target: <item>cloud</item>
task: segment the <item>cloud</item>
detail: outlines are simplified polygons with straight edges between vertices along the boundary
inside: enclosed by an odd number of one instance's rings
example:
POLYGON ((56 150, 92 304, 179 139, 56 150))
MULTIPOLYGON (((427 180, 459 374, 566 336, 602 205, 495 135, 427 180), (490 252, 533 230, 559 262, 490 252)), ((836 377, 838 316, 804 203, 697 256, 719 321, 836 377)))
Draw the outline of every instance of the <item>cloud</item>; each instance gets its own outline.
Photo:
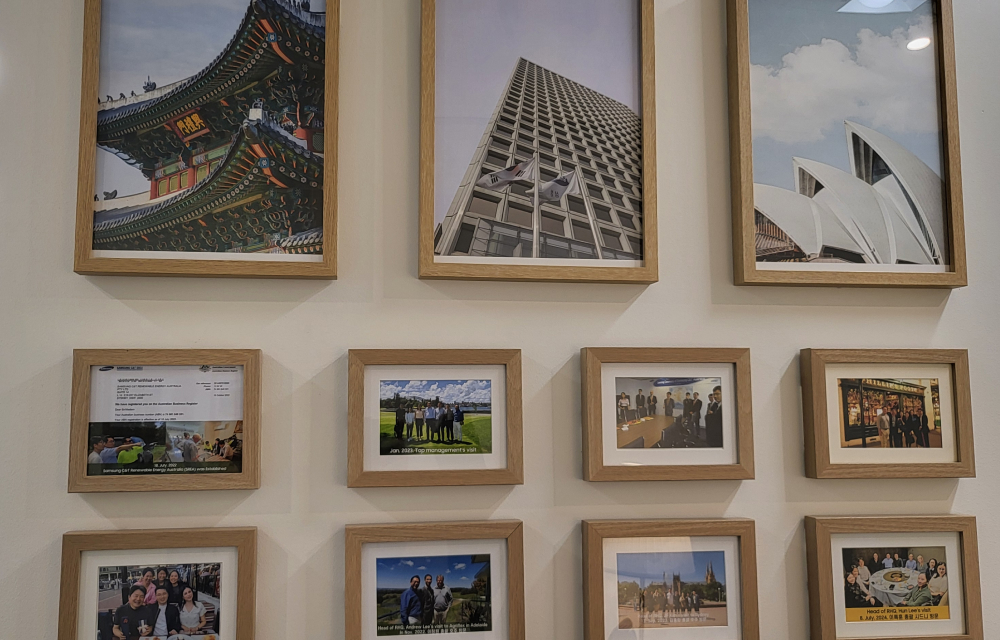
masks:
POLYGON ((458 571, 465 569, 467 565, 463 563, 459 563, 454 565, 455 570, 460 570, 458 571))
POLYGON ((933 46, 920 51, 909 51, 905 45, 914 38, 934 35, 933 24, 927 16, 904 28, 898 28, 888 37, 863 28, 858 34, 857 42, 850 46, 837 40, 825 39, 819 44, 803 46, 784 56, 780 68, 751 64, 751 88, 753 107, 753 129, 755 138, 768 137, 783 143, 817 142, 838 131, 842 134, 844 120, 861 120, 878 129, 902 133, 936 133, 939 128, 937 101, 935 50, 933 46))
POLYGON ((413 567, 415 563, 413 561, 409 560, 401 560, 400 563, 401 565, 405 565, 409 567, 413 567))
POLYGON ((440 380, 436 381, 420 380, 414 381, 382 380, 380 384, 380 399, 387 399, 392 398, 398 393, 404 397, 416 397, 429 400, 438 397, 444 403, 472 402, 477 403, 492 403, 492 382, 488 380, 440 380))
POLYGON ((459 579, 461 580, 459 581, 468 581, 471 579, 467 577, 463 577, 459 579))
POLYGON ((428 568, 425 566, 421 566, 416 568, 419 570, 425 570, 428 568))

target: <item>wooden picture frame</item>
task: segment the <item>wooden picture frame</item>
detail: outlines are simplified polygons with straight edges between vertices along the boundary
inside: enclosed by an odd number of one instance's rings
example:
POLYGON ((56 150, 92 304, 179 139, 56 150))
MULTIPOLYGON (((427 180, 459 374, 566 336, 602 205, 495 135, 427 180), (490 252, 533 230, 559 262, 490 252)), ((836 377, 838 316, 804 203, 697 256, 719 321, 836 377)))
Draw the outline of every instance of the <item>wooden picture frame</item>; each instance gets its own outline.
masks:
POLYGON ((751 110, 749 0, 727 0, 729 101, 734 268, 735 285, 765 285, 955 288, 968 285, 961 169, 952 0, 934 0, 935 13, 941 137, 946 240, 949 263, 947 272, 876 272, 764 270, 759 268, 756 260, 753 149, 751 110))
POLYGON ((605 614, 604 561, 603 548, 605 539, 692 537, 738 537, 742 623, 742 640, 760 640, 755 525, 752 519, 680 519, 676 520, 585 520, 582 524, 583 546, 584 640, 602 640, 606 637, 605 614))
POLYGON ((345 532, 345 640, 362 640, 364 626, 362 600, 362 553, 364 545, 374 543, 392 543, 480 540, 505 540, 507 545, 507 582, 508 640, 525 640, 525 631, 523 523, 516 520, 497 520, 402 524, 348 525, 345 532))
POLYGON ((971 387, 968 350, 842 350, 802 349, 800 356, 806 475, 811 478, 963 478, 976 476, 971 397, 971 387), (829 436, 830 425, 828 415, 827 366, 833 364, 912 364, 916 365, 937 364, 950 365, 952 370, 950 383, 953 391, 955 450, 957 459, 953 462, 940 462, 856 464, 832 463, 829 436))
MULTIPOLYGON (((833 592, 833 560, 831 535, 836 534, 895 533, 935 533, 958 532, 960 537, 961 557, 964 596, 966 633, 957 635, 926 635, 879 637, 868 640, 984 640, 976 517, 942 515, 938 516, 849 517, 805 517, 809 588, 811 640, 838 640, 833 592)), ((952 587, 949 583, 949 595, 952 587)))
POLYGON ((501 485, 524 484, 523 464, 521 350, 432 349, 424 350, 391 350, 349 350, 348 426, 348 486, 353 488, 368 487, 501 485), (380 471, 365 469, 365 367, 424 365, 502 365, 505 369, 506 467, 493 469, 449 469, 417 474, 411 471, 380 471))
POLYGON ((62 553, 57 640, 75 640, 79 637, 80 585, 82 577, 82 553, 95 551, 218 548, 235 548, 237 552, 237 612, 228 614, 230 619, 235 619, 236 640, 254 640, 256 607, 257 527, 232 528, 79 531, 65 533, 62 540, 62 553))
POLYGON ((750 350, 743 348, 633 348, 585 348, 581 350, 581 364, 584 479, 591 482, 614 481, 712 480, 741 480, 755 478, 750 350), (711 363, 732 364, 734 368, 736 415, 737 462, 733 464, 606 466, 603 436, 602 369, 603 364, 668 364, 711 363))
MULTIPOLYGON (((601 266, 586 266, 588 259, 579 259, 580 265, 560 266, 543 264, 546 258, 538 258, 539 264, 511 264, 439 262, 435 260, 435 159, 436 43, 436 0, 422 0, 421 43, 421 141, 419 224, 419 277, 430 279, 572 282, 597 282, 627 284, 648 284, 658 281, 656 129, 655 24, 652 0, 639 0, 641 68, 642 184, 640 213, 642 222, 644 248, 642 266, 617 267, 601 266)), ((592 229, 599 228, 592 219, 592 229)), ((594 240, 595 251, 601 251, 594 240)))
POLYGON ((82 349, 74 351, 70 429, 68 493, 198 490, 238 490, 257 489, 260 485, 261 367, 262 353, 258 350, 214 349, 171 350, 167 349, 82 349), (243 446, 241 471, 237 473, 130 475, 91 476, 87 474, 91 401, 91 372, 93 366, 174 366, 179 365, 243 366, 243 446))
MULTIPOLYGON (((315 254, 321 247, 322 261, 312 261, 231 259, 211 258, 206 256, 217 251, 192 250, 193 257, 119 257, 96 254, 94 247, 95 219, 95 180, 97 173, 98 110, 93 106, 103 101, 99 93, 102 11, 102 0, 85 0, 83 63, 80 121, 79 163, 77 195, 74 272, 85 275, 177 276, 208 277, 297 278, 324 279, 335 279, 337 275, 337 215, 338 113, 340 0, 326 0, 326 10, 325 22, 315 14, 310 14, 303 29, 323 42, 324 52, 314 52, 311 58, 300 57, 310 52, 295 52, 290 35, 287 43, 279 41, 283 26, 270 24, 275 20, 260 19, 257 27, 247 26, 251 35, 239 41, 252 41, 257 53, 252 49, 235 65, 230 65, 209 73, 210 68, 200 73, 207 78, 216 78, 208 88, 192 90, 201 92, 184 104, 156 108, 165 109, 162 113, 156 114, 152 127, 160 126, 172 130, 179 136, 183 146, 189 148, 188 142, 208 131, 207 123, 204 130, 184 139, 182 132, 172 123, 209 104, 214 104, 215 96, 221 98, 221 104, 229 106, 221 92, 253 69, 255 64, 263 64, 269 59, 292 62, 296 56, 301 64, 308 58, 311 64, 325 54, 324 101, 324 117, 323 140, 319 143, 319 137, 311 138, 316 130, 303 127, 301 120, 296 131, 303 131, 302 138, 309 138, 308 155, 294 146, 289 146, 287 153, 270 142, 265 143, 263 134, 257 137, 258 145, 246 135, 240 134, 246 141, 237 151, 253 161, 241 163, 246 166, 263 167, 260 174, 255 170, 243 176, 226 173, 226 184, 214 179, 216 168, 215 163, 204 162, 205 175, 195 168, 195 161, 200 157, 211 157, 208 153, 192 156, 191 162, 182 163, 180 172, 174 175, 184 174, 185 180, 177 180, 183 192, 185 181, 193 187, 190 195, 198 196, 199 200, 191 205, 192 211, 183 210, 170 213, 170 221, 147 227, 155 233, 169 226, 182 226, 189 220, 194 230, 186 232, 200 247, 201 243, 195 233, 205 231, 209 236, 201 236, 206 243, 210 240, 220 246, 227 236, 239 235, 234 223, 231 229, 224 229, 221 221, 216 227, 205 223, 202 218, 232 209, 250 201, 246 194, 240 194, 245 188, 256 189, 256 185, 265 174, 272 177, 266 178, 266 186, 273 184, 288 188, 286 184, 280 182, 278 178, 285 175, 287 184, 298 166, 300 175, 294 177, 305 184, 307 175, 322 176, 323 203, 319 214, 322 219, 321 242, 315 228, 308 230, 299 229, 281 240, 282 250, 277 252, 292 254, 315 254), (317 35, 316 23, 326 29, 321 37, 317 35), (261 40, 257 32, 265 35, 269 39, 261 40), (212 193, 196 191, 199 186, 212 193), (271 176, 270 169, 275 168, 276 173, 271 176), (215 182, 221 182, 216 187, 210 186, 215 182), (322 169, 317 169, 316 164, 322 164, 322 169), (193 223, 198 220, 200 228, 193 223)), ((124 242, 142 237, 149 246, 151 234, 146 228, 137 228, 121 232, 115 242, 124 242)), ((254 251, 276 245, 269 245, 263 238, 272 234, 259 222, 256 227, 250 226, 255 238, 254 251), (255 241, 259 235, 262 239, 255 241)), ((133 103, 138 97, 133 90, 133 98, 126 98, 122 92, 120 100, 125 106, 133 103)), ((159 199, 161 195, 157 185, 157 195, 154 206, 169 201, 159 199)), ((237 152, 230 151, 219 168, 226 170, 225 159, 237 152)), ((281 135, 267 137, 268 141, 281 140, 281 135)), ((176 91, 156 97, 165 100, 176 91)), ((171 183, 166 192, 173 193, 175 188, 171 183)), ((175 239, 186 236, 181 229, 175 239)), ((234 158, 233 167, 239 164, 240 158, 234 158)), ((289 16, 287 10, 284 15, 285 20, 293 20, 289 16)), ((222 54, 214 64, 222 64, 222 54)), ((155 84, 147 82, 154 92, 155 84)), ((150 189, 152 197, 154 187, 151 181, 150 189)), ((252 226, 252 219, 248 218, 246 223, 252 226)), ((262 113, 260 120, 269 118, 262 113)), ((268 129, 260 124, 258 130, 268 129)), ((247 0, 248 10, 253 5, 247 0)), ((250 233, 244 227, 241 232, 250 233)), ((289 232, 293 229, 289 221, 289 232)))

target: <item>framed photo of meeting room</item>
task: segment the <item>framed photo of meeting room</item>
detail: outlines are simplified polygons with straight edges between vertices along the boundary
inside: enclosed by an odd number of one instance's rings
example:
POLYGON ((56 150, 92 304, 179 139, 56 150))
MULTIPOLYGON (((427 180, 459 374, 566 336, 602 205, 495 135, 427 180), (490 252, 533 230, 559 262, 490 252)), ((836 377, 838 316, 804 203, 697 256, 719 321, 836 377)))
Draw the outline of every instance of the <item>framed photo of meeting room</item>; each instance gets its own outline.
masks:
POLYGON ((581 353, 584 479, 590 481, 730 480, 754 478, 754 457, 750 350, 741 348, 650 348, 584 348, 581 353))
POLYGON ((142 275, 219 277, 336 278, 337 269, 338 45, 340 0, 249 0, 200 4, 195 17, 171 1, 85 0, 82 93, 75 245, 75 272, 88 275, 142 275))
POLYGON ((957 288, 968 284, 961 167, 952 0, 728 0, 730 126, 734 257, 734 278, 736 285, 769 285, 957 288))
POLYGON ((959 478, 976 476, 968 352, 964 350, 837 350, 803 349, 800 359, 804 418, 805 463, 807 476, 814 478, 959 478))
POLYGON ((631 283, 651 283, 658 280, 656 158, 655 30, 652 0, 555 0, 541 4, 532 0, 422 0, 421 143, 419 227, 419 277, 441 279, 631 283), (586 20, 566 20, 567 15, 586 16, 586 20), (523 26, 544 25, 544 33, 523 26))
POLYGON ((143 491, 252 489, 260 488, 261 354, 260 350, 138 350, 74 350, 70 436, 68 491, 72 493, 143 491))

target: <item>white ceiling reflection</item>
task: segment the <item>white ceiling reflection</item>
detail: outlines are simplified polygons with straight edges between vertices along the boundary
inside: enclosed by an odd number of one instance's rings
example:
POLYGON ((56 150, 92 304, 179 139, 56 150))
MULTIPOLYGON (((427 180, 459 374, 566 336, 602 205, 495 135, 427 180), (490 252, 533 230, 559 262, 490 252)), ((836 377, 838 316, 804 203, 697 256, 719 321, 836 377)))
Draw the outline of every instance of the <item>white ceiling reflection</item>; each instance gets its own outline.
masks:
POLYGON ((850 0, 838 11, 844 13, 906 13, 911 12, 927 2, 929 0, 850 0))

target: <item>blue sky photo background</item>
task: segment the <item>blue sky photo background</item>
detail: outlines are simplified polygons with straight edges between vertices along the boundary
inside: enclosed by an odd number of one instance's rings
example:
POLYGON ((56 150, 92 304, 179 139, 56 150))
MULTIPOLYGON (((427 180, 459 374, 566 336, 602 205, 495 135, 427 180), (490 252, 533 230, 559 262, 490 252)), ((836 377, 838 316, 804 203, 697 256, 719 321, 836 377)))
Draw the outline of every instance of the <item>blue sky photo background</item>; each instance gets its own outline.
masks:
POLYGON ((388 558, 377 558, 376 584, 378 589, 397 589, 404 590, 409 587, 412 576, 419 575, 423 586, 425 574, 434 575, 434 586, 438 575, 443 575, 446 586, 453 588, 470 588, 477 574, 488 562, 473 563, 470 555, 388 558))
POLYGON ((721 551, 696 551, 690 552, 626 553, 617 553, 618 582, 636 581, 642 587, 654 582, 662 582, 666 573, 668 583, 675 574, 679 574, 683 582, 704 582, 706 574, 707 565, 711 563, 718 583, 726 584, 725 565, 725 553, 721 551))

